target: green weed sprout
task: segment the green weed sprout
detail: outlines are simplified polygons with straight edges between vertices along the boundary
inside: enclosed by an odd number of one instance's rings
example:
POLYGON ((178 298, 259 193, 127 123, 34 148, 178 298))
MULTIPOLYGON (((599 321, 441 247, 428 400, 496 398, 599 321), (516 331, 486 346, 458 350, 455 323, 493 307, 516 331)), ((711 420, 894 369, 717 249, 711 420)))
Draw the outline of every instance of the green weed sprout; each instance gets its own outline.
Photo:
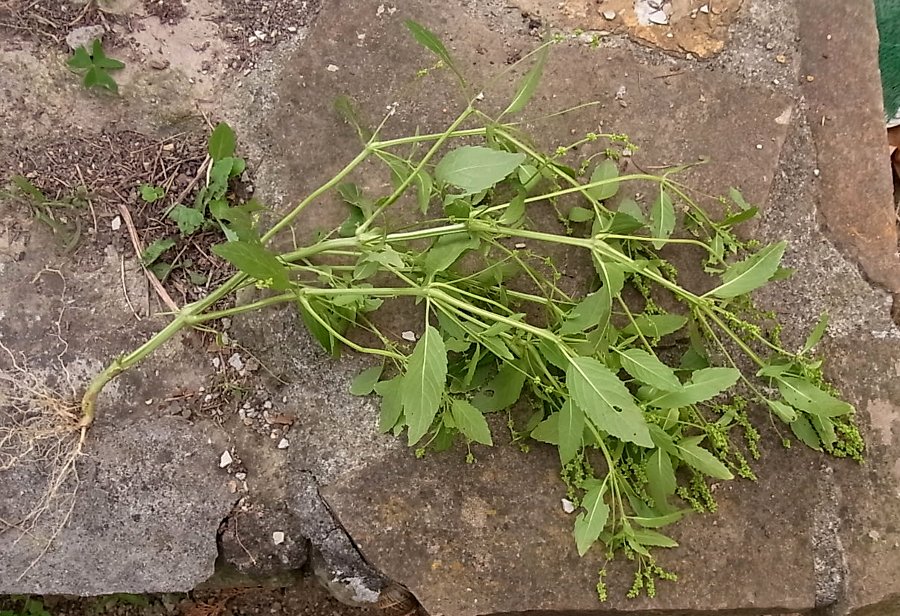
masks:
POLYGON ((119 70, 126 66, 123 62, 106 56, 100 40, 96 39, 92 43, 90 51, 84 46, 77 48, 73 55, 67 62, 68 66, 72 71, 83 74, 82 82, 85 88, 90 89, 96 87, 102 88, 114 93, 118 94, 118 85, 108 71, 119 70))
MULTIPOLYGON (((621 145, 623 136, 591 134, 550 154, 542 153, 507 117, 522 111, 537 88, 549 48, 545 45, 527 57, 535 61, 505 111, 493 118, 480 109, 476 94, 445 131, 384 140, 361 124, 348 99, 337 105, 365 141, 361 153, 260 236, 251 209, 219 202, 213 215, 227 229, 228 241, 212 248, 239 271, 206 297, 183 307, 167 326, 134 351, 116 359, 92 381, 83 397, 81 427, 93 423, 98 396, 108 382, 136 365, 181 330, 280 304, 292 304, 313 336, 334 356, 344 347, 382 360, 353 380, 352 394, 381 396, 380 427, 384 432, 403 433, 417 451, 446 449, 457 438, 488 446, 494 441, 485 414, 507 411, 525 396, 535 410, 524 427, 512 427, 514 441, 524 447, 530 439, 556 445, 570 498, 581 510, 574 521, 574 542, 580 555, 601 543, 607 554, 622 553, 638 563, 632 594, 655 594, 655 580, 675 578, 656 564, 654 550, 678 545, 660 531, 692 510, 714 510, 708 481, 754 476, 748 460, 758 457, 758 433, 748 414, 761 414, 813 449, 859 459, 864 446, 853 420, 854 408, 836 395, 811 352, 826 330, 824 319, 798 352, 784 348, 775 319, 753 307, 748 294, 788 273, 780 265, 786 242, 754 248, 738 239, 733 228, 757 213, 736 190, 729 195, 725 219, 713 220, 673 175, 621 174, 614 159, 587 160, 579 172, 560 161, 577 146, 599 140, 621 145), (306 245, 283 253, 272 250, 272 241, 321 197, 338 193, 351 213, 342 226, 306 245), (524 245, 575 248, 594 264, 596 289, 584 297, 572 297, 557 285, 560 275, 545 255, 524 245), (414 297, 422 307, 422 333, 412 348, 379 330, 368 317, 388 300, 414 297), (702 249, 705 270, 719 282, 700 295, 677 283, 677 270, 659 252, 672 243, 702 249), (381 160, 392 173, 393 187, 380 196, 367 194, 349 179, 362 162, 381 160), (562 234, 531 228, 529 209, 556 206, 568 228, 562 234), (395 229, 386 213, 402 201, 417 203, 420 220, 395 229), (624 185, 637 182, 654 186, 648 209, 625 197, 612 204, 624 185), (269 291, 262 299, 225 309, 215 308, 227 296, 254 285, 269 291), (380 343, 369 347, 352 338, 352 327, 367 329, 380 343), (675 237, 678 210, 683 212, 685 233, 675 237), (671 342, 677 336, 686 342, 678 352, 671 342)), ((410 31, 469 92, 469 85, 438 38, 420 25, 408 21, 410 31)), ((231 159, 232 147, 224 147, 218 160, 231 159)), ((597 593, 607 595, 602 574, 597 593)))

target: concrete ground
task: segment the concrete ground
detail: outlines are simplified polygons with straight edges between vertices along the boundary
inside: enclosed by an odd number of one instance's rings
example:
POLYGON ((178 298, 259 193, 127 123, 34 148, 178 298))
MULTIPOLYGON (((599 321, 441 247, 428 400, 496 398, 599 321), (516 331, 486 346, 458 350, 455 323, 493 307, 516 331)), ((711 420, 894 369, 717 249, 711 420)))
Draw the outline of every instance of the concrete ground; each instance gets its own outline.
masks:
MULTIPOLYGON (((205 116, 234 125, 255 194, 274 207, 286 208, 341 168, 359 150, 354 134, 330 109, 335 95, 353 94, 372 118, 396 103, 391 133, 439 130, 452 118, 453 91, 433 75, 416 80, 416 72, 434 63, 406 34, 401 22, 410 17, 434 29, 470 76, 483 80, 538 45, 540 34, 562 32, 569 40, 554 49, 530 118, 593 99, 602 105, 529 127, 546 146, 597 128, 626 133, 641 146, 632 162, 647 167, 706 159, 685 181, 710 195, 736 186, 764 211, 753 233, 764 240, 787 239, 794 277, 758 297, 784 318, 786 340, 800 342, 823 310, 832 316, 825 347, 828 374, 859 410, 869 449, 864 467, 769 442, 755 482, 718 484, 719 513, 685 520, 672 532, 682 546, 659 556, 662 564, 679 572, 679 583, 661 585, 658 599, 623 600, 629 570, 615 564, 610 572, 611 601, 600 606, 593 591, 600 556, 576 557, 554 450, 481 449, 473 466, 457 451, 417 460, 401 441, 377 433, 375 403, 348 395, 347 384, 364 364, 354 357, 335 362, 321 353, 284 310, 234 320, 225 328, 233 346, 223 349, 198 332, 183 336, 105 395, 84 456, 34 528, 0 527, 0 594, 84 595, 185 592, 212 578, 233 586, 236 573, 294 584, 295 573, 319 574, 343 601, 370 602, 405 585, 429 614, 736 614, 805 613, 900 614, 900 506, 897 417, 900 406, 900 331, 890 315, 900 281, 891 181, 883 132, 873 13, 866 3, 813 0, 673 1, 669 25, 640 25, 623 2, 552 1, 298 0, 115 1, 105 12, 0 15, 0 170, 51 169, 66 181, 66 170, 101 175, 90 143, 131 143, 142 134, 164 161, 166 138, 186 134, 203 146, 205 116), (87 95, 65 69, 61 32, 80 19, 109 25, 107 51, 126 62, 117 99, 87 95)), ((144 279, 113 197, 90 204, 79 243, 68 251, 22 206, 0 209, 0 339, 12 353, 0 368, 20 383, 31 377, 73 391, 113 356, 129 350, 165 322, 156 296, 144 279)), ((0 474, 0 524, 31 510, 48 483, 41 465, 0 474)), ((299 233, 340 220, 328 210, 300 226, 299 233)), ((136 174, 121 199, 139 213, 136 174)), ((173 285, 178 304, 190 299, 191 288, 173 285)), ((196 166, 171 176, 186 186, 196 166)))

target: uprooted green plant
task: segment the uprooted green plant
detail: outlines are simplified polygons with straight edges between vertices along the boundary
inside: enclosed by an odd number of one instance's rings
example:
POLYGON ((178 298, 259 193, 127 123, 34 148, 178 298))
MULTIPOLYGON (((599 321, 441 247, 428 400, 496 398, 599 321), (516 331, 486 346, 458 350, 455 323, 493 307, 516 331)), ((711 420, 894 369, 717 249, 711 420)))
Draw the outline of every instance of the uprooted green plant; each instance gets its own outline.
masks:
MULTIPOLYGON (((580 555, 601 542, 608 554, 622 553, 638 562, 632 594, 655 594, 655 580, 675 577, 656 565, 652 549, 677 545, 658 530, 682 518, 687 507, 702 511, 716 508, 706 481, 754 477, 747 458, 758 458, 758 433, 748 417, 751 409, 787 426, 808 447, 859 459, 864 445, 852 420, 853 406, 837 398, 810 351, 826 330, 824 319, 798 352, 784 348, 774 316, 755 309, 749 293, 788 274, 780 265, 785 242, 758 248, 737 238, 733 227, 756 214, 736 190, 722 203, 728 211, 723 220, 713 220, 670 173, 621 175, 613 157, 572 169, 561 161, 575 147, 598 141, 631 147, 623 136, 590 134, 570 146, 545 155, 506 117, 522 111, 538 85, 548 51, 546 45, 528 56, 536 60, 506 110, 493 118, 479 108, 481 96, 476 94, 444 132, 383 140, 358 121, 348 100, 338 104, 366 143, 358 156, 260 236, 249 214, 226 206, 215 216, 226 224, 231 239, 213 249, 240 271, 205 298, 182 308, 165 328, 136 350, 113 361, 89 386, 82 401, 82 427, 92 424, 98 395, 109 381, 137 364, 182 329, 283 303, 295 305, 303 322, 326 350, 337 356, 342 346, 377 357, 384 363, 362 373, 352 384, 352 393, 381 395, 380 428, 406 437, 418 450, 447 448, 456 436, 491 446, 492 434, 484 415, 523 406, 533 411, 523 427, 510 422, 513 440, 525 447, 529 438, 557 445, 571 501, 584 510, 575 518, 574 539, 580 555), (267 246, 313 203, 336 191, 351 210, 346 223, 306 245, 278 254, 267 246), (423 309, 422 331, 413 348, 381 331, 369 317, 388 299, 415 298, 423 309), (563 290, 552 258, 537 246, 580 250, 596 269, 596 291, 578 299, 563 290), (702 295, 679 284, 677 271, 659 252, 669 244, 685 244, 705 251, 704 269, 720 281, 702 295), (385 195, 367 195, 348 179, 370 158, 385 163, 393 178, 392 189, 385 195), (217 310, 216 303, 237 290, 254 285, 270 292, 261 300, 217 310), (529 222, 536 211, 553 207, 565 218, 566 232, 538 230, 529 222), (421 221, 399 224, 389 213, 403 202, 417 203, 421 221), (648 211, 624 196, 625 186, 654 186, 648 211), (351 326, 367 330, 380 344, 368 347, 353 336, 351 326), (687 235, 675 237, 677 211, 682 210, 687 235), (670 343, 679 336, 687 342, 683 353, 670 343)), ((441 41, 421 26, 408 21, 411 32, 470 91, 441 41)), ((601 572, 598 594, 607 595, 601 572)))

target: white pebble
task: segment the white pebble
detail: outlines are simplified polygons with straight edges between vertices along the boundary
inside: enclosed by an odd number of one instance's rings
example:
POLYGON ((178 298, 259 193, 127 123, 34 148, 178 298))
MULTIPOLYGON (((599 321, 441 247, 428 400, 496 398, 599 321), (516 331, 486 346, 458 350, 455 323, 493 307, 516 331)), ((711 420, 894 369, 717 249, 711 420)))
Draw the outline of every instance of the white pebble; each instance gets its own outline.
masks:
POLYGON ((116 231, 120 229, 122 224, 122 221, 120 216, 116 216, 111 222, 111 227, 113 231, 116 231))
POLYGON ((278 450, 279 449, 284 449, 288 448, 290 444, 287 438, 282 438, 277 445, 278 450))
POLYGON ((219 464, 220 468, 225 468, 233 463, 233 458, 228 450, 225 450, 222 454, 220 458, 220 462, 219 464))
POLYGON ((284 543, 285 539, 285 533, 280 531, 276 531, 272 533, 273 544, 278 545, 284 543))
POLYGON ((244 368, 244 364, 239 353, 235 353, 229 357, 228 362, 229 365, 236 370, 240 371, 244 368))
POLYGON ((607 11, 603 11, 602 15, 606 20, 611 21, 615 19, 617 15, 615 11, 611 10, 605 10, 607 11))
POLYGON ((566 499, 561 499, 562 507, 565 513, 570 514, 574 512, 575 508, 574 504, 570 500, 566 499))
POLYGON ((327 71, 332 72, 336 72, 340 69, 339 68, 338 66, 333 64, 329 64, 326 68, 327 71))
POLYGON ((414 342, 416 341, 416 334, 412 331, 407 330, 401 333, 401 338, 407 341, 414 342))

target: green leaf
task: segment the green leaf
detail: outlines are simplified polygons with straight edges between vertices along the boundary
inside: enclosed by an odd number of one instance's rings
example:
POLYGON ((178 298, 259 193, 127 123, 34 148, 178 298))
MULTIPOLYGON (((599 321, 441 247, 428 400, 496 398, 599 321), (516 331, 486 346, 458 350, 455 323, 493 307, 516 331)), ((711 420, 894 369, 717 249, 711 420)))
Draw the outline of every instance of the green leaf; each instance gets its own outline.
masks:
MULTIPOLYGON (((670 237, 675 227, 675 211, 671 199, 664 189, 660 188, 659 196, 654 202, 650 211, 650 225, 651 235, 656 238, 667 239, 670 237)), ((666 245, 666 241, 656 241, 652 245, 658 250, 666 245)))
POLYGON ((478 248, 480 244, 480 239, 465 232, 441 235, 428 250, 424 262, 424 268, 427 274, 432 274, 446 270, 454 264, 465 252, 478 248))
POLYGON ((530 437, 538 441, 554 445, 559 445, 559 423, 560 413, 553 413, 546 419, 538 424, 531 432, 530 437))
POLYGON ((140 258, 145 266, 149 266, 156 262, 160 256, 175 245, 175 240, 171 238, 165 238, 163 239, 157 239, 144 250, 140 258))
POLYGON ((767 400, 766 401, 767 405, 771 410, 774 413, 784 422, 790 424, 797 420, 798 416, 796 410, 792 407, 779 401, 767 400))
POLYGON ((540 82, 549 52, 549 47, 543 47, 537 54, 537 59, 535 63, 522 80, 514 97, 505 111, 500 115, 513 114, 522 111, 533 96, 540 82))
POLYGON ((291 287, 287 269, 277 256, 267 250, 261 244, 243 241, 231 241, 223 244, 213 245, 212 250, 215 254, 229 262, 242 272, 276 290, 285 290, 291 287))
POLYGON ((795 421, 790 424, 792 431, 798 439, 812 449, 818 451, 822 451, 818 433, 807 418, 803 416, 799 416, 795 421))
POLYGON ((820 317, 816 325, 807 338, 800 352, 801 354, 809 351, 817 345, 827 331, 827 329, 829 318, 827 313, 823 313, 820 317))
POLYGON ((608 183, 586 189, 586 191, 589 195, 598 201, 603 201, 612 197, 618 192, 619 185, 619 181, 611 181, 619 177, 619 171, 617 165, 613 160, 607 159, 596 166, 591 176, 590 183, 603 182, 609 181, 608 183))
POLYGON ((422 170, 416 174, 417 192, 417 198, 419 210, 422 214, 426 214, 432 194, 433 184, 431 177, 428 173, 422 170))
POLYGON ((104 70, 99 68, 91 69, 96 72, 94 85, 108 90, 114 93, 118 93, 118 85, 112 77, 104 70))
POLYGON ((690 510, 678 510, 667 514, 658 516, 650 517, 639 516, 635 517, 630 517, 629 520, 646 528, 661 528, 672 524, 682 519, 690 510))
POLYGON ((482 391, 474 397, 473 402, 482 412, 494 412, 507 409, 519 400, 526 378, 526 374, 512 364, 504 363, 490 383, 484 387, 484 391, 491 391, 493 395, 489 396, 482 391))
POLYGON ((379 421, 379 431, 382 433, 390 432, 397 424, 402 414, 402 403, 401 399, 402 385, 402 377, 397 376, 389 380, 379 382, 374 385, 374 391, 382 397, 379 421))
POLYGON ((525 192, 520 192, 510 201, 508 206, 503 211, 498 221, 503 225, 512 226, 517 225, 523 218, 525 214, 525 192))
POLYGON ((644 214, 641 208, 634 199, 627 198, 622 200, 617 209, 617 212, 629 216, 643 224, 645 221, 644 214))
POLYGON ((654 355, 641 349, 634 348, 619 352, 623 369, 634 378, 643 383, 663 391, 679 391, 683 386, 672 369, 664 364, 654 355))
POLYGON ((833 397, 808 381, 799 378, 788 376, 777 376, 776 380, 779 391, 785 400, 791 405, 814 416, 823 417, 834 417, 854 413, 854 407, 848 403, 833 397))
POLYGON ((764 248, 742 261, 732 265, 722 274, 723 284, 706 294, 721 298, 731 298, 748 293, 766 284, 779 268, 780 262, 788 243, 783 241, 764 248))
POLYGON ((352 382, 349 390, 352 395, 359 396, 369 395, 375 389, 375 385, 379 382, 383 369, 383 363, 364 370, 355 377, 352 382))
POLYGON ((216 162, 233 156, 236 146, 236 137, 230 126, 224 122, 220 122, 216 126, 210 136, 208 143, 208 153, 212 160, 216 162))
POLYGON ((670 548, 677 547, 678 543, 669 537, 653 530, 641 529, 635 529, 633 532, 633 540, 643 546, 648 546, 670 548))
POLYGON ((623 334, 629 336, 640 334, 647 337, 658 338, 677 332, 688 322, 684 316, 672 314, 663 314, 661 315, 640 315, 635 318, 635 322, 622 329, 623 334))
POLYGON ((607 522, 610 511, 608 506, 603 500, 605 486, 601 485, 593 488, 588 491, 582 500, 582 506, 586 511, 579 514, 576 519, 574 529, 577 550, 580 556, 584 556, 588 550, 599 538, 607 522))
POLYGON ((70 69, 77 70, 89 70, 94 65, 86 48, 82 46, 76 49, 72 57, 66 62, 70 69))
POLYGON ((313 336, 328 353, 334 356, 338 356, 340 349, 338 341, 322 321, 328 322, 325 302, 318 298, 305 298, 297 302, 298 310, 302 320, 309 331, 313 336))
POLYGON ((561 336, 586 331, 598 325, 605 323, 609 318, 611 302, 609 294, 604 287, 597 291, 588 295, 571 309, 559 329, 561 336))
POLYGON ((517 173, 517 177, 525 190, 527 194, 531 194, 538 185, 542 176, 534 165, 527 164, 523 164, 519 166, 517 173))
POLYGON ((418 442, 430 429, 441 403, 446 384, 447 366, 447 356, 443 340, 437 329, 429 324, 409 357, 407 371, 403 376, 402 391, 402 407, 409 426, 408 441, 410 446, 418 442))
POLYGON ((438 37, 425 27, 412 20, 405 20, 405 25, 410 31, 417 42, 433 53, 444 63, 446 67, 456 72, 451 57, 443 44, 438 37))
POLYGON ((224 226, 234 234, 236 238, 243 241, 254 242, 260 240, 255 225, 255 214, 266 209, 263 205, 253 199, 239 206, 229 207, 227 202, 221 201, 210 203, 209 209, 212 216, 219 222, 220 226, 224 226))
POLYGON ((658 510, 667 506, 667 498, 675 493, 676 487, 676 478, 669 454, 661 449, 656 449, 647 461, 646 471, 648 483, 648 490, 658 510))
POLYGON ((179 230, 183 236, 191 235, 203 225, 204 219, 203 213, 193 208, 189 208, 181 204, 178 204, 170 210, 168 217, 177 224, 179 230))
POLYGON ((139 188, 140 195, 142 200, 148 203, 152 203, 157 201, 165 196, 165 190, 161 187, 156 186, 146 183, 142 183, 139 188))
POLYGON ((737 188, 733 187, 729 189, 729 195, 732 201, 743 211, 752 209, 749 203, 747 203, 742 194, 737 188))
POLYGON ((525 159, 525 154, 500 151, 480 146, 463 146, 448 153, 438 164, 435 169, 435 176, 440 182, 447 183, 462 189, 468 194, 476 193, 490 188, 511 174, 525 159))
POLYGON ((582 445, 585 423, 584 411, 570 400, 566 400, 558 414, 558 440, 560 460, 563 465, 575 458, 582 445))
POLYGON ((568 220, 575 223, 587 222, 593 219, 595 214, 594 211, 579 206, 575 206, 568 212, 568 220))
POLYGON ((621 440, 645 447, 652 447, 653 443, 644 418, 631 393, 612 371, 600 361, 589 357, 576 357, 571 359, 566 375, 566 385, 576 404, 578 404, 596 427, 621 440))
POLYGON ((665 393, 649 402, 650 406, 666 409, 686 406, 708 400, 725 391, 736 384, 741 375, 739 371, 733 368, 717 367, 703 368, 693 373, 691 381, 683 385, 680 390, 665 393))
POLYGON ((826 448, 830 448, 836 443, 837 439, 834 423, 830 419, 812 415, 811 420, 812 425, 814 426, 822 444, 826 448))
POLYGON ((334 107, 337 112, 344 120, 355 128, 361 141, 366 144, 371 138, 373 133, 365 124, 361 119, 353 100, 349 97, 343 95, 337 97, 334 102, 334 107))
POLYGON ((733 475, 724 464, 710 452, 698 444, 704 439, 703 435, 686 438, 675 444, 681 458, 685 462, 696 470, 711 477, 727 480, 733 479, 733 475))
POLYGON ((98 39, 94 39, 92 46, 92 61, 95 66, 103 69, 112 70, 116 70, 124 68, 125 64, 118 60, 107 57, 102 47, 102 42, 98 39))
POLYGON ((470 440, 479 443, 490 446, 493 445, 489 427, 481 411, 465 400, 459 399, 454 399, 451 406, 451 415, 459 431, 470 440))

